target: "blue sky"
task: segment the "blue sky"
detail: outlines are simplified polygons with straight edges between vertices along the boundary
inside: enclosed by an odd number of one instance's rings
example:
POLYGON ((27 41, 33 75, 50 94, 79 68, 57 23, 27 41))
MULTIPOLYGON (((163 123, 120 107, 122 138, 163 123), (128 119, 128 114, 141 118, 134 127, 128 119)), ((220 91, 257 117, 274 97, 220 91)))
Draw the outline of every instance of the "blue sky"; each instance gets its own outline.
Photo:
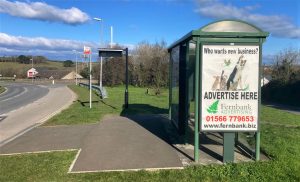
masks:
POLYGON ((24 54, 27 55, 43 55, 53 59, 59 59, 64 60, 73 58, 72 51, 74 49, 81 52, 83 45, 88 45, 94 48, 99 47, 100 37, 100 22, 94 21, 92 17, 99 17, 103 19, 103 25, 104 29, 103 36, 104 42, 108 43, 110 39, 110 26, 114 27, 114 42, 134 48, 139 42, 146 41, 153 43, 157 41, 165 40, 169 46, 173 42, 192 30, 197 29, 209 23, 217 20, 230 18, 239 19, 252 23, 266 31, 272 33, 263 47, 263 53, 265 62, 280 51, 292 47, 300 50, 300 1, 296 0, 236 0, 232 1, 218 0, 98 0, 68 0, 22 1, 0 0, 0 56, 24 54))

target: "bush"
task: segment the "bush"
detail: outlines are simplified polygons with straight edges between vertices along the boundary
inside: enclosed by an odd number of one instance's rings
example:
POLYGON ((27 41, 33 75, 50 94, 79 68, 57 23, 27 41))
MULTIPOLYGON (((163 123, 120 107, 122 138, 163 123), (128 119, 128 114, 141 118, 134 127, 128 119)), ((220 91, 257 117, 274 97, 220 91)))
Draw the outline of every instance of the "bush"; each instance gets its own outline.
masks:
POLYGON ((272 81, 263 87, 262 88, 262 100, 265 102, 273 102, 285 104, 295 106, 300 106, 300 93, 299 95, 300 87, 300 80, 294 82, 286 83, 277 80, 273 80, 275 81, 272 81))
POLYGON ((66 67, 72 67, 74 63, 72 62, 74 61, 68 60, 67 60, 63 62, 63 66, 66 67))

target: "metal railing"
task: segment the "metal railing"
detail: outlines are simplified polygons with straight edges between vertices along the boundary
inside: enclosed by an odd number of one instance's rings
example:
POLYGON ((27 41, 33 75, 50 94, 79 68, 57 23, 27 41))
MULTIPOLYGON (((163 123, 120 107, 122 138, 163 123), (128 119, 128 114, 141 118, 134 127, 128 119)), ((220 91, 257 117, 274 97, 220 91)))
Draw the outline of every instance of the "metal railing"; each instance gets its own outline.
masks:
MULTIPOLYGON (((108 98, 108 96, 105 88, 104 87, 100 88, 100 87, 96 85, 92 85, 92 90, 96 91, 99 95, 100 98, 105 99, 103 98, 108 98)), ((85 87, 89 89, 90 87, 90 85, 85 83, 79 83, 79 86, 85 87)))

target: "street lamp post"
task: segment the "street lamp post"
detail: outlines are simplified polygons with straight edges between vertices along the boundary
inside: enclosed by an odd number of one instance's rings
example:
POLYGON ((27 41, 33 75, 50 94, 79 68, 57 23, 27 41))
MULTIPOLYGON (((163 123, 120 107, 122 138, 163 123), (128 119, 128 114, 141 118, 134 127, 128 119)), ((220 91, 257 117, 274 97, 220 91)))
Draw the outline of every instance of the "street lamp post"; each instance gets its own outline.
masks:
POLYGON ((32 84, 33 82, 34 71, 33 67, 33 55, 31 60, 32 62, 32 84))
MULTIPOLYGON (((99 18, 98 18, 94 17, 96 18, 92 18, 97 21, 101 21, 101 25, 100 36, 100 48, 102 44, 103 29, 103 19, 99 18)), ((100 67, 99 82, 99 87, 102 88, 102 55, 100 58, 100 67)))
POLYGON ((77 51, 75 50, 72 51, 75 52, 75 73, 76 71, 75 76, 75 81, 76 85, 78 85, 77 78, 77 71, 78 73, 77 66, 77 51))

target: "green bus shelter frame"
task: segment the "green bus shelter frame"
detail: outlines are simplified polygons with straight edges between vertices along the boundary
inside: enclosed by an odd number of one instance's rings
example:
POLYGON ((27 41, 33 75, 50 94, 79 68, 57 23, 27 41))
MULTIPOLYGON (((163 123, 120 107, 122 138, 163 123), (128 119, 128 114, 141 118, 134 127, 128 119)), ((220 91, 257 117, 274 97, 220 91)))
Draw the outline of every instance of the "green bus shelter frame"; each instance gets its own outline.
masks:
MULTIPOLYGON (((265 41, 269 33, 263 31, 259 28, 246 22, 239 20, 221 20, 209 24, 197 30, 193 30, 167 48, 170 54, 175 47, 179 47, 179 102, 178 117, 178 122, 176 126, 180 134, 186 136, 189 106, 187 84, 188 81, 186 76, 188 71, 186 62, 190 60, 189 43, 195 43, 195 66, 193 71, 195 76, 194 87, 195 110, 194 141, 194 158, 195 162, 199 162, 199 125, 201 113, 200 105, 201 99, 202 81, 200 77, 202 69, 202 58, 201 51, 203 45, 211 44, 228 45, 259 45, 259 76, 258 78, 261 78, 262 70, 262 45, 265 41)), ((223 162, 233 162, 234 144, 235 133, 231 132, 224 132, 224 139, 223 162)), ((259 124, 261 99, 260 79, 259 79, 258 84, 259 91, 258 108, 258 129, 255 134, 256 138, 255 153, 255 158, 257 162, 260 158, 260 128, 259 124)), ((169 119, 173 121, 172 112, 172 71, 173 63, 171 54, 170 58, 169 81, 170 81, 169 88, 169 119)))

